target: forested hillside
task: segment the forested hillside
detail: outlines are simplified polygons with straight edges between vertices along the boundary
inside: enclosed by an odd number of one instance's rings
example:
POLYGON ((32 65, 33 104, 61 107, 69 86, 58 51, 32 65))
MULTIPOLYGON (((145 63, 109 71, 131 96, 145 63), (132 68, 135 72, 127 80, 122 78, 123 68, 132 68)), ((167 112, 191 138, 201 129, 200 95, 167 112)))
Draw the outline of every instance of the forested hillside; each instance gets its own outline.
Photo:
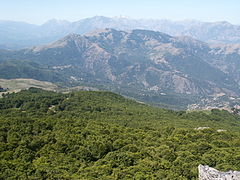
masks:
POLYGON ((8 79, 21 78, 30 78, 39 80, 43 81, 56 82, 60 82, 64 81, 64 76, 58 73, 43 67, 36 63, 28 61, 14 61, 10 60, 12 61, 7 61, 0 63, 0 77, 4 79, 8 79))
POLYGON ((205 164, 223 171, 228 170, 240 170, 240 116, 225 111, 218 110, 193 112, 167 110, 153 107, 130 100, 116 94, 108 92, 77 92, 66 94, 55 93, 34 88, 16 93, 6 94, 0 100, 0 179, 167 179, 171 180, 190 179, 198 179, 197 167, 200 163, 205 164), (211 128, 200 130, 194 128, 208 126, 211 128))

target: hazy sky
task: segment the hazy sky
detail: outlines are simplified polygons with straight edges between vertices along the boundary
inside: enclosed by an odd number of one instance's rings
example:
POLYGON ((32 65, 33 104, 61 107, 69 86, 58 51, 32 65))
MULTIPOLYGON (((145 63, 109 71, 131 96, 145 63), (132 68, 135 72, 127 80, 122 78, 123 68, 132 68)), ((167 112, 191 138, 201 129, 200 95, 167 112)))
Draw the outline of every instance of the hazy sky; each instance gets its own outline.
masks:
POLYGON ((71 21, 75 21, 84 18, 99 15, 111 17, 118 16, 127 16, 133 18, 162 19, 179 20, 194 19, 204 21, 228 21, 234 24, 240 24, 240 0, 0 0, 0 19, 5 20, 24 21, 36 24, 41 24, 50 19, 56 18, 57 19, 63 19, 71 21))

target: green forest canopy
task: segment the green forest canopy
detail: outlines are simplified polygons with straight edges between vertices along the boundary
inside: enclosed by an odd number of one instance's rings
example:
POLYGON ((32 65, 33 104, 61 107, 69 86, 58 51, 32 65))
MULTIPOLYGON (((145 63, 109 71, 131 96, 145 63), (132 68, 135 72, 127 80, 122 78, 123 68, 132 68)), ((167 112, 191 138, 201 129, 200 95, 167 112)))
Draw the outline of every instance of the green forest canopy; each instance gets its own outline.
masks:
POLYGON ((0 171, 0 179, 172 179, 198 179, 197 167, 200 163, 209 165, 223 171, 230 170, 240 170, 240 117, 223 110, 214 110, 207 112, 201 111, 197 112, 175 111, 153 107, 130 100, 110 92, 88 92, 84 91, 65 94, 56 93, 34 88, 17 93, 7 94, 0 100, 0 171), (209 129, 197 130, 193 128, 209 126, 209 129), (223 129, 227 131, 218 132, 217 129, 223 129))

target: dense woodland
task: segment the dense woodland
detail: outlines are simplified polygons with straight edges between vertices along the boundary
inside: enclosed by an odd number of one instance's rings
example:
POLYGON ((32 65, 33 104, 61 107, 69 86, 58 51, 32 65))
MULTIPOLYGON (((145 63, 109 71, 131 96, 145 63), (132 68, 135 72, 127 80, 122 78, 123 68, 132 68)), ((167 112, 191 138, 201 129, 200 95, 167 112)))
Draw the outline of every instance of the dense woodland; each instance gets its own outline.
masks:
POLYGON ((6 94, 0 100, 0 179, 129 179, 143 180, 148 179, 166 179, 170 180, 197 179, 198 174, 197 167, 200 163, 205 164, 223 171, 230 170, 240 170, 240 116, 221 110, 191 112, 166 110, 150 106, 130 100, 116 94, 108 92, 75 92, 66 94, 44 91, 33 87, 28 90, 24 90, 18 93, 6 94), (197 130, 193 128, 209 126, 209 129, 197 130), (227 131, 216 131, 221 128, 227 131))

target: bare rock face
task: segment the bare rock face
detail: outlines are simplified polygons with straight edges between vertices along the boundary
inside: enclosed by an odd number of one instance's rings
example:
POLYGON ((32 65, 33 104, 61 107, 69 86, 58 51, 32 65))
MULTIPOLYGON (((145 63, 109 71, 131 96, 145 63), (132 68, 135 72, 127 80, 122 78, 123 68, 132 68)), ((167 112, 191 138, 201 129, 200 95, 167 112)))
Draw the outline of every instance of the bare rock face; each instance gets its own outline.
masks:
POLYGON ((199 173, 199 180, 240 180, 240 173, 239 171, 235 171, 221 172, 215 169, 208 166, 199 165, 198 167, 199 173))

